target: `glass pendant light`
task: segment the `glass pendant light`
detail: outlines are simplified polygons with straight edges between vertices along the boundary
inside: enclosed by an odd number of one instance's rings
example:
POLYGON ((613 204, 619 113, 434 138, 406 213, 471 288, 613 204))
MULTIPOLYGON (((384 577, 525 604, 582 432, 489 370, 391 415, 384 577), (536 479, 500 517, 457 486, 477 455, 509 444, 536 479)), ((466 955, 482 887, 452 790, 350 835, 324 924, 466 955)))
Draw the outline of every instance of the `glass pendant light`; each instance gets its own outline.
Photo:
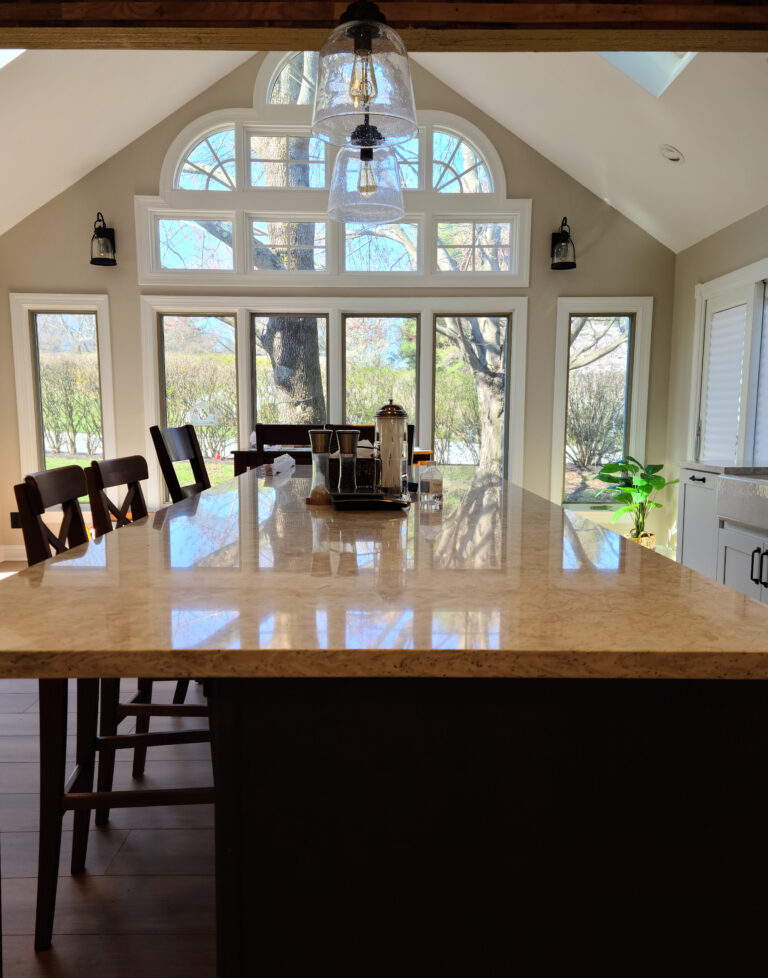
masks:
POLYGON ((339 147, 354 141, 352 134, 362 126, 369 127, 390 145, 406 140, 417 133, 415 106, 407 52, 399 35, 385 24, 385 18, 376 4, 363 0, 351 3, 341 18, 341 25, 330 34, 320 52, 312 125, 312 134, 339 147))
POLYGON ((390 148, 380 145, 374 148, 351 146, 342 148, 337 155, 332 175, 328 206, 328 216, 335 221, 361 223, 373 225, 394 222, 402 218, 404 214, 404 205, 397 161, 394 153, 390 148))

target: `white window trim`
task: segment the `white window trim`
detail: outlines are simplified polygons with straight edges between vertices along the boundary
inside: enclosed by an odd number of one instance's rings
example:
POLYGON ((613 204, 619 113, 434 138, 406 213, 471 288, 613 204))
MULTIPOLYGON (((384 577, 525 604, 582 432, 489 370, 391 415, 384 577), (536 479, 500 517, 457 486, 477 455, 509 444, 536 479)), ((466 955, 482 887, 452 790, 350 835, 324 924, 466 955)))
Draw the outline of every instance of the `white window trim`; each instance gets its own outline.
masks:
POLYGON ((328 320, 328 414, 330 423, 343 423, 343 348, 342 322, 344 316, 369 316, 373 300, 377 315, 418 315, 420 319, 419 382, 419 416, 415 442, 426 449, 432 445, 432 424, 434 332, 434 316, 480 314, 509 316, 511 370, 507 376, 506 394, 508 417, 506 454, 508 479, 520 485, 523 480, 527 322, 527 297, 375 297, 276 297, 156 296, 146 295, 140 299, 146 439, 146 455, 149 467, 148 502, 151 508, 160 505, 163 498, 162 478, 148 428, 161 421, 160 379, 157 316, 164 314, 223 314, 235 316, 237 344, 238 418, 241 448, 246 448, 253 421, 250 364, 251 314, 287 313, 325 315, 328 320))
POLYGON ((96 314, 99 364, 104 458, 116 457, 117 452, 108 295, 87 294, 9 293, 11 319, 19 437, 19 459, 21 476, 39 471, 42 447, 39 443, 37 412, 34 354, 31 331, 31 314, 51 312, 73 313, 82 312, 96 314))
POLYGON ((562 496, 565 464, 564 455, 566 424, 568 373, 570 338, 570 316, 575 315, 630 315, 634 317, 632 374, 630 385, 630 421, 627 441, 628 453, 645 462, 647 410, 653 307, 653 297, 603 297, 562 297, 558 299, 553 411, 551 477, 550 492, 551 501, 560 505, 577 507, 590 517, 603 521, 600 515, 606 503, 595 504, 600 509, 592 509, 583 504, 563 504, 562 496))
POLYGON ((747 379, 747 388, 742 390, 742 410, 736 464, 749 464, 752 458, 754 431, 754 407, 756 395, 756 372, 759 366, 759 347, 761 332, 762 308, 757 300, 758 292, 764 281, 768 280, 768 258, 767 258, 695 286, 695 300, 693 350, 691 374, 687 447, 687 459, 695 460, 697 433, 703 382, 705 332, 708 302, 718 302, 727 293, 741 292, 741 302, 747 304, 747 325, 745 339, 744 375, 747 379))
MULTIPOLYGON (((469 121, 446 111, 422 110, 417 113, 420 136, 421 189, 403 190, 406 208, 403 220, 419 223, 419 270, 414 272, 344 272, 344 226, 326 218, 327 190, 284 188, 249 188, 245 182, 248 163, 246 133, 257 131, 294 135, 309 133, 308 107, 255 105, 255 109, 220 110, 203 116, 186 127, 172 142, 162 164, 158 195, 134 197, 140 287, 284 287, 286 273, 250 270, 246 216, 278 220, 297 219, 327 221, 327 267, 325 271, 289 273, 319 287, 343 289, 353 275, 355 287, 379 288, 385 280, 392 288, 411 287, 449 288, 453 282, 460 287, 491 286, 510 288, 529 287, 532 200, 507 198, 505 174, 498 152, 486 135, 469 121), (234 271, 165 270, 159 267, 155 229, 157 216, 209 216, 233 221, 234 271), (437 266, 436 225, 440 220, 509 221, 511 272, 438 272, 437 266), (235 128, 237 191, 198 191, 174 189, 174 179, 183 158, 201 138, 228 126, 235 128), (494 192, 482 194, 440 193, 431 189, 433 128, 448 131, 467 141, 481 155, 493 182, 494 192)), ((259 75, 274 72, 284 55, 279 60, 266 58, 259 75)), ((335 158, 335 148, 328 145, 326 155, 328 183, 335 158)))

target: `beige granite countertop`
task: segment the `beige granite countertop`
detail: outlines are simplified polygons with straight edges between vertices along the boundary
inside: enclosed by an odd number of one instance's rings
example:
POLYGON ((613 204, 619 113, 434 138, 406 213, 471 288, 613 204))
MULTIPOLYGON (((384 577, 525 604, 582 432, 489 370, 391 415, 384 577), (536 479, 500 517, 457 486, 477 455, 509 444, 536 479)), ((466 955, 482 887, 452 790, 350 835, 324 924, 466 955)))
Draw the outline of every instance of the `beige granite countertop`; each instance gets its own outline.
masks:
POLYGON ((495 477, 476 475, 473 482, 447 482, 444 512, 348 512, 306 506, 307 480, 278 477, 273 485, 253 471, 92 543, 0 582, 0 676, 43 676, 438 676, 768 678, 768 608, 495 477))

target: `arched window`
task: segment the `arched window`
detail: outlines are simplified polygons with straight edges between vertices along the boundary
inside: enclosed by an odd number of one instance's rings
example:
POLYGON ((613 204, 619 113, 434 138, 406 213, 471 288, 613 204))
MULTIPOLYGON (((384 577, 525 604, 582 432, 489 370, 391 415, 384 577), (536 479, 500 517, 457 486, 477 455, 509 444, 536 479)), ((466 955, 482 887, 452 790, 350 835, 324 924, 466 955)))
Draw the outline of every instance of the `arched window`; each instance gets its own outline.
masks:
POLYGON ((493 185, 487 166, 477 150, 457 134, 437 128, 433 129, 432 151, 432 187, 440 193, 493 193, 493 185))
POLYGON ((186 153, 179 167, 175 187, 184 190, 198 190, 231 191, 236 188, 237 175, 234 128, 226 128, 206 135, 186 153))
POLYGON ((327 194, 337 148, 311 136, 310 125, 317 66, 316 51, 266 55, 255 83, 253 109, 221 110, 189 125, 170 146, 162 169, 159 196, 137 198, 137 227, 141 284, 284 286, 290 275, 291 284, 312 287, 444 286, 452 280, 523 288, 528 285, 530 201, 507 199, 504 171, 497 152, 484 133, 467 120, 444 112, 418 111, 418 134, 395 147, 405 202, 405 215, 397 224, 372 227, 332 222, 327 216, 327 194))
POLYGON ((366 419, 394 393, 416 424, 418 445, 434 448, 439 462, 479 463, 522 478, 526 299, 508 290, 528 286, 531 201, 507 198, 504 168, 494 146, 478 126, 451 113, 423 110, 417 113, 418 134, 395 148, 404 193, 405 213, 399 222, 375 226, 331 221, 327 214, 329 183, 338 148, 313 138, 310 129, 317 63, 314 51, 265 54, 255 83, 253 109, 223 109, 201 117, 178 134, 165 155, 157 196, 135 198, 140 285, 149 287, 141 302, 148 416, 161 419, 171 403, 163 378, 174 355, 194 358, 201 391, 190 401, 211 455, 216 435, 223 447, 210 466, 218 471, 234 438, 244 447, 254 421, 336 423, 366 419), (201 322, 233 341, 232 351, 212 347, 208 328, 201 334, 201 322), (203 381, 215 367, 227 381, 205 387, 203 381), (223 389, 228 399, 226 412, 218 402, 223 389), (180 321, 188 326, 187 332, 170 329, 180 321), (189 341, 182 351, 178 336, 189 341))
POLYGON ((285 57, 274 78, 268 92, 267 101, 274 105, 313 105, 318 66, 318 52, 314 51, 292 52, 285 57))

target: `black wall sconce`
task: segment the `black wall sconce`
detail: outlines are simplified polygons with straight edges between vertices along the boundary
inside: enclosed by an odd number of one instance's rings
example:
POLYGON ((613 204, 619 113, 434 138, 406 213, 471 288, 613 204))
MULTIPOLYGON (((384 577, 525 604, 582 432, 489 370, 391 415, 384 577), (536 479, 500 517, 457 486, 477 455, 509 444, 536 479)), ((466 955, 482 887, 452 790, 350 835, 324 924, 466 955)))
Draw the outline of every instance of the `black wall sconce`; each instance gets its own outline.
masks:
POLYGON ((556 270, 572 269, 576 267, 575 247, 570 235, 570 228, 567 223, 568 218, 564 217, 559 230, 551 235, 551 269, 556 270))
POLYGON ((114 229, 107 227, 102 213, 98 212, 94 227, 94 231, 91 241, 91 256, 90 261, 91 265, 110 266, 116 266, 115 235, 114 229))

